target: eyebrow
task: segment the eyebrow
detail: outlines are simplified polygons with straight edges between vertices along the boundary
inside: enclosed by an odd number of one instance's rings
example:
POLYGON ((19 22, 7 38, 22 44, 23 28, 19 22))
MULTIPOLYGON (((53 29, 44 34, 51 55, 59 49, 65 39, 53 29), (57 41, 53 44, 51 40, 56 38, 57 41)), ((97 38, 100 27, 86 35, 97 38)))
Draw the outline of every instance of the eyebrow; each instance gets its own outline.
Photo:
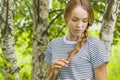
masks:
MULTIPOLYGON (((75 18, 80 19, 78 17, 74 16, 72 17, 75 18)), ((86 18, 82 18, 84 19, 88 19, 88 17, 86 18)))

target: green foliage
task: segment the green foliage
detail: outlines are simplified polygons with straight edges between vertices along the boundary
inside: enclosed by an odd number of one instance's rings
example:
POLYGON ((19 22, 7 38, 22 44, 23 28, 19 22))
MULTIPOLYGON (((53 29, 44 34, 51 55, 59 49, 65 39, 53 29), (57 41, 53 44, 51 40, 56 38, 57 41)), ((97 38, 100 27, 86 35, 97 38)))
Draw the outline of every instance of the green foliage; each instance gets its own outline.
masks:
POLYGON ((5 80, 2 74, 0 72, 0 78, 1 80, 5 80))
POLYGON ((32 15, 32 1, 30 0, 19 0, 21 1, 15 0, 14 13, 14 34, 16 35, 14 35, 16 43, 15 47, 16 53, 17 63, 19 67, 19 70, 20 80, 31 80, 31 72, 32 68, 31 70, 32 54, 32 32, 33 34, 32 29, 33 24, 32 15))
POLYGON ((6 73, 6 76, 12 79, 12 80, 16 80, 16 79, 15 75, 9 74, 11 73, 6 73))
MULTIPOLYGON (((119 66, 120 62, 120 52, 119 48, 120 50, 120 45, 116 45, 114 46, 113 46, 111 55, 110 60, 110 62, 108 66, 108 80, 120 80, 120 64, 119 66)), ((119 39, 119 41, 120 41, 120 40, 119 39)))
POLYGON ((4 66, 3 62, 4 64, 2 56, 2 51, 0 47, 0 79, 3 80, 4 80, 5 72, 3 66, 4 66))
POLYGON ((88 30, 88 35, 91 36, 98 38, 99 38, 99 35, 100 31, 98 30, 88 30))
POLYGON ((31 80, 31 65, 29 64, 25 64, 27 65, 23 64, 26 65, 22 67, 20 71, 20 74, 21 80, 31 80))
MULTIPOLYGON (((19 67, 20 71, 19 70, 20 78, 22 80, 31 80, 31 74, 32 66, 31 68, 32 60, 32 27, 33 23, 32 16, 32 1, 30 0, 15 0, 14 3, 15 3, 14 8, 14 35, 16 43, 15 48, 16 52, 17 63, 19 67)), ((49 24, 49 30, 48 28, 49 36, 50 40, 54 39, 53 38, 65 35, 67 32, 68 27, 67 26, 63 18, 63 11, 68 0, 53 0, 52 5, 53 8, 49 10, 49 20, 48 18, 49 24)), ((112 53, 110 58, 110 62, 108 66, 108 80, 119 80, 120 78, 120 68, 119 64, 120 60, 120 49, 119 51, 120 46, 117 44, 120 44, 120 24, 120 13, 119 11, 118 18, 115 30, 114 41, 114 45, 112 49, 112 53)), ((105 11, 106 4, 106 0, 92 0, 92 2, 91 2, 94 9, 95 19, 95 23, 96 25, 101 24, 102 20, 102 17, 105 11)), ((2 53, 1 48, 0 51, 0 80, 4 80, 5 75, 8 75, 12 77, 11 75, 5 73, 3 66, 4 60, 1 53, 2 53)), ((99 38, 99 30, 90 30, 88 31, 89 35, 99 38)), ((6 61, 5 63, 7 63, 6 61)), ((119 9, 120 11, 120 8, 119 9)))
POLYGON ((50 26, 48 33, 49 31, 50 39, 51 40, 56 37, 65 35, 65 34, 67 30, 67 28, 63 18, 63 12, 65 5, 64 1, 65 3, 66 1, 65 0, 61 1, 63 0, 53 0, 53 4, 52 7, 54 8, 50 9, 49 16, 49 28, 50 26))

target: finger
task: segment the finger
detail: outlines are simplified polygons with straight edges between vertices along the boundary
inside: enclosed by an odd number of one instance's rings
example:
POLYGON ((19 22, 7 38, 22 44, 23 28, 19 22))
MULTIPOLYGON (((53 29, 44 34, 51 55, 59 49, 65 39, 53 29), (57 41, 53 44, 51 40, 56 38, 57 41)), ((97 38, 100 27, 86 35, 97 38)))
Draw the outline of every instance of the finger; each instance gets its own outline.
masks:
POLYGON ((63 67, 60 65, 53 65, 53 68, 56 68, 61 69, 63 67))
POLYGON ((68 64, 63 63, 65 62, 60 61, 56 61, 55 65, 58 65, 63 67, 67 65, 68 64))
POLYGON ((65 67, 68 67, 68 61, 64 59, 59 59, 60 63, 61 61, 62 63, 65 67))
POLYGON ((62 60, 57 60, 53 62, 53 65, 58 65, 64 67, 64 66, 67 67, 68 65, 69 64, 65 64, 67 63, 62 60))
POLYGON ((64 59, 58 59, 56 60, 61 61, 65 63, 66 64, 68 64, 68 61, 64 59))

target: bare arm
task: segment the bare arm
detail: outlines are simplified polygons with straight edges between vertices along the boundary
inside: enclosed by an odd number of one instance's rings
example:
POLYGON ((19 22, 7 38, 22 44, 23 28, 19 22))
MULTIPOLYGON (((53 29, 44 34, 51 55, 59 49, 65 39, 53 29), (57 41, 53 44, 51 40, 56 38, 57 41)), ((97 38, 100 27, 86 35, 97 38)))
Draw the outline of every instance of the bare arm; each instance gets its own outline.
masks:
POLYGON ((51 66, 48 64, 46 75, 45 80, 48 80, 49 78, 49 76, 51 72, 51 66))
POLYGON ((68 62, 66 60, 62 59, 57 59, 53 61, 52 66, 50 65, 48 65, 46 75, 46 79, 44 80, 55 80, 57 76, 57 74, 58 74, 60 69, 64 66, 66 66, 68 62))
POLYGON ((94 70, 95 74, 95 80, 107 80, 107 63, 104 63, 104 64, 100 66, 95 68, 94 70))

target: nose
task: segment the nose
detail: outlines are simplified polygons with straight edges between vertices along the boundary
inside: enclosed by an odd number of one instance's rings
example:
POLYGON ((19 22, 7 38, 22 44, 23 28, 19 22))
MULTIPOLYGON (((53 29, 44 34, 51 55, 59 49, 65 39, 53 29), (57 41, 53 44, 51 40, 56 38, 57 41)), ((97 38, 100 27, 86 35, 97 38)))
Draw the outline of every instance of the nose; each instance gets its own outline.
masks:
POLYGON ((79 21, 77 25, 78 28, 82 28, 83 26, 83 22, 81 21, 79 21))

